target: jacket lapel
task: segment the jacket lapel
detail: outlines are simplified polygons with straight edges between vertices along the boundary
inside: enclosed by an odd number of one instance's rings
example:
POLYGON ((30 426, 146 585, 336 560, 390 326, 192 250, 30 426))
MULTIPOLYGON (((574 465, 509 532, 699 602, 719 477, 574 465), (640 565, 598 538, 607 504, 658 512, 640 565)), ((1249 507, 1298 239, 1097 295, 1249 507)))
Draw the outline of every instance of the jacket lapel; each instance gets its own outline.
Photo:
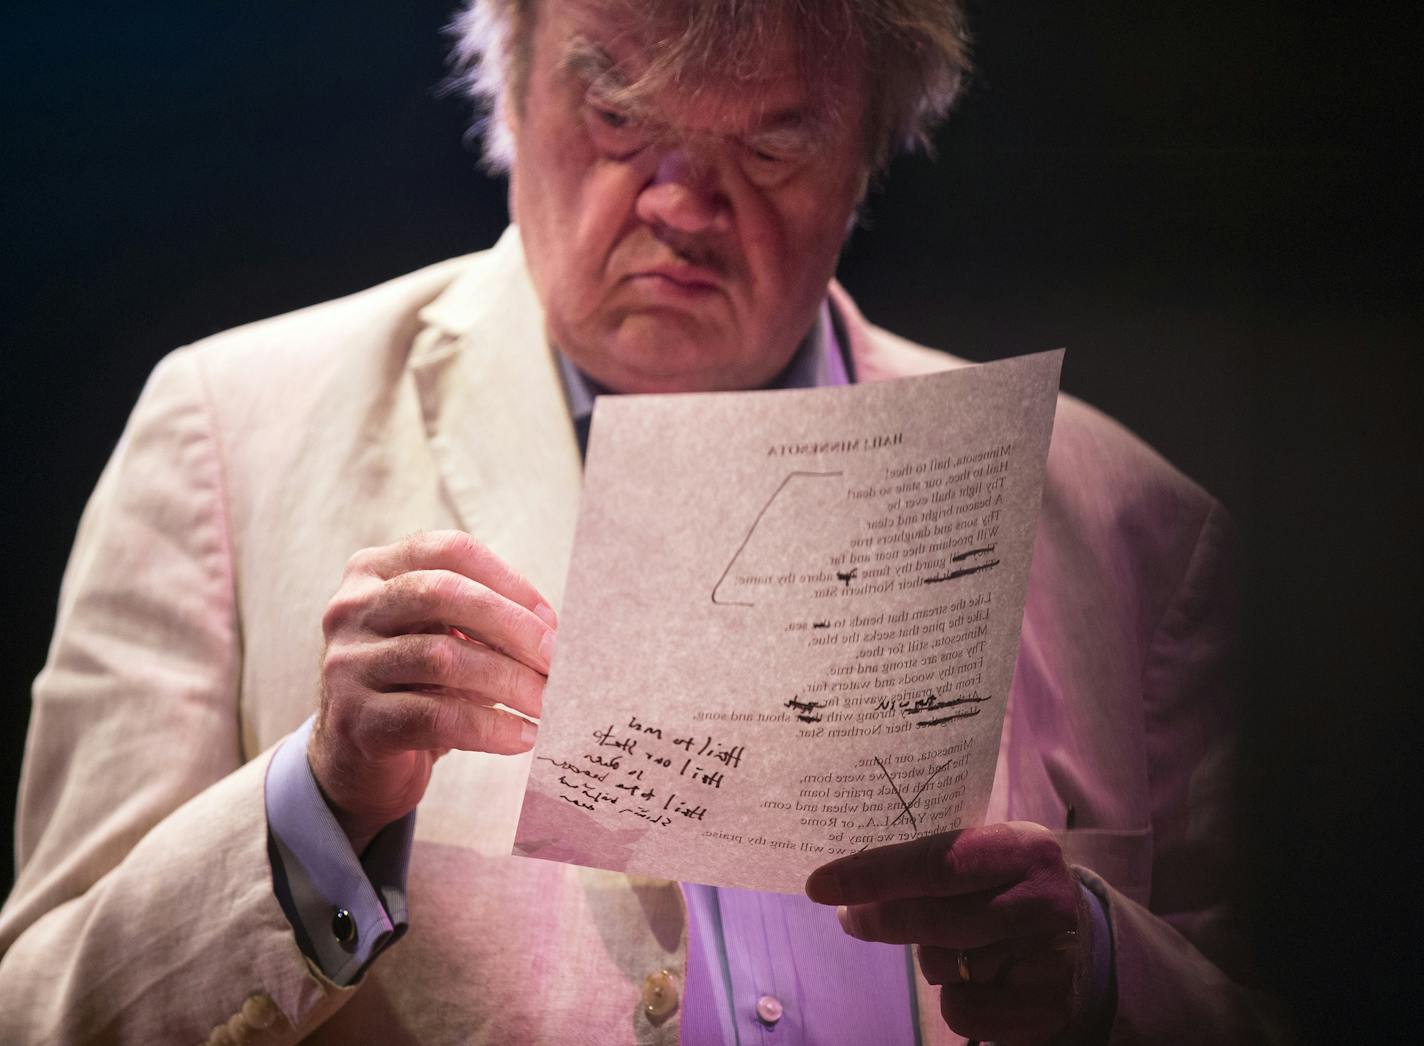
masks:
POLYGON ((477 255, 441 295, 420 311, 423 329, 417 336, 410 365, 426 435, 445 490, 463 527, 531 581, 557 607, 561 600, 581 485, 581 461, 553 355, 544 336, 542 311, 527 276, 517 228, 510 226, 493 249, 477 255))

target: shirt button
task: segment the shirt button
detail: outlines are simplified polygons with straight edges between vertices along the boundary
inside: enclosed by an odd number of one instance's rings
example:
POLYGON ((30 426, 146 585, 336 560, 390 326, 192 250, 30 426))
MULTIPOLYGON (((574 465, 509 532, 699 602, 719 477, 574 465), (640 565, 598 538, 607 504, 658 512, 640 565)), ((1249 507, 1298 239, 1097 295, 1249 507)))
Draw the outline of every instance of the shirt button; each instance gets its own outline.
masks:
POLYGON ((645 980, 642 992, 642 1003, 645 1014, 653 1022, 660 1022, 676 1010, 679 1001, 676 978, 665 969, 649 975, 645 980))
POLYGON ((784 1007, 780 1000, 772 995, 764 995, 757 1000, 755 1009, 760 1020, 769 1025, 773 1025, 781 1019, 784 1013, 784 1007))
POLYGON ((334 912, 331 925, 331 932, 338 942, 348 946, 354 944, 357 934, 357 928, 354 920, 349 911, 343 908, 338 908, 334 912))

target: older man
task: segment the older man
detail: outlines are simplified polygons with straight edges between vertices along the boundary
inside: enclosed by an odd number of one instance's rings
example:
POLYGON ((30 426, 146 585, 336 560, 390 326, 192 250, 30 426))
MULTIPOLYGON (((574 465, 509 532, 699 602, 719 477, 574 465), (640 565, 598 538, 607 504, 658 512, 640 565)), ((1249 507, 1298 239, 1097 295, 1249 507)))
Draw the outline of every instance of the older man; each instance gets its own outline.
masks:
POLYGON ((515 225, 490 252, 445 263, 351 298, 229 333, 175 353, 156 370, 86 513, 66 577, 52 657, 38 683, 19 814, 20 877, 0 920, 0 1038, 5 1041, 748 1042, 1050 1041, 1253 1041, 1263 1033, 1252 998, 1214 964, 1232 956, 1223 903, 1224 764, 1231 719, 1229 527, 1218 505, 1114 424, 1067 399, 1060 406, 1018 668, 988 827, 866 853, 813 874, 807 900, 683 886, 507 856, 557 630, 589 402, 599 392, 719 390, 879 380, 954 364, 867 325, 830 277, 868 180, 895 147, 921 139, 951 103, 966 65, 959 8, 941 0, 828 0, 824 3, 594 0, 476 0, 461 18, 460 58, 476 96, 489 103, 488 152, 508 170, 515 225))

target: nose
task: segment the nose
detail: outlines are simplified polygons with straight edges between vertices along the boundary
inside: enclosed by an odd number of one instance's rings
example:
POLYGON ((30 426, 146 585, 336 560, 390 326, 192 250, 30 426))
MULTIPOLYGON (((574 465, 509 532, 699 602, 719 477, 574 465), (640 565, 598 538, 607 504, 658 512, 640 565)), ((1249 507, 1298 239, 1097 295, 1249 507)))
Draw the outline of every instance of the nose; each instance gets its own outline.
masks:
POLYGON ((714 166, 706 157, 699 156, 685 145, 667 148, 658 158, 657 166, 636 200, 636 214, 647 224, 662 225, 681 232, 693 234, 721 231, 728 225, 727 202, 719 187, 714 166))

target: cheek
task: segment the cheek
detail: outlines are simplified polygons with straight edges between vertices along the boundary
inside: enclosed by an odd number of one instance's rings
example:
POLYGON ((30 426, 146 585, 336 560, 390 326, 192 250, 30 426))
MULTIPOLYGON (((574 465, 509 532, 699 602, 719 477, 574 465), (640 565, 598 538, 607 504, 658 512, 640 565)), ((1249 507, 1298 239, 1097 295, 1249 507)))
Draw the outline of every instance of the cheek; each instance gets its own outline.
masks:
POLYGON ((750 264, 767 285, 793 290, 814 286, 817 297, 833 273, 856 197, 853 180, 841 180, 831 184, 789 185, 780 192, 748 208, 744 239, 750 264))
POLYGON ((607 264, 610 255, 634 221, 634 208, 639 182, 628 165, 599 157, 590 157, 579 171, 577 189, 572 195, 575 202, 564 231, 571 241, 566 245, 577 253, 585 266, 596 265, 601 269, 607 264))
POLYGON ((776 295, 799 305, 821 298, 834 271, 843 238, 838 221, 831 219, 836 209, 824 199, 818 206, 809 206, 798 210, 783 209, 762 226, 753 246, 749 243, 749 252, 754 250, 761 257, 760 271, 763 290, 773 290, 776 295))

